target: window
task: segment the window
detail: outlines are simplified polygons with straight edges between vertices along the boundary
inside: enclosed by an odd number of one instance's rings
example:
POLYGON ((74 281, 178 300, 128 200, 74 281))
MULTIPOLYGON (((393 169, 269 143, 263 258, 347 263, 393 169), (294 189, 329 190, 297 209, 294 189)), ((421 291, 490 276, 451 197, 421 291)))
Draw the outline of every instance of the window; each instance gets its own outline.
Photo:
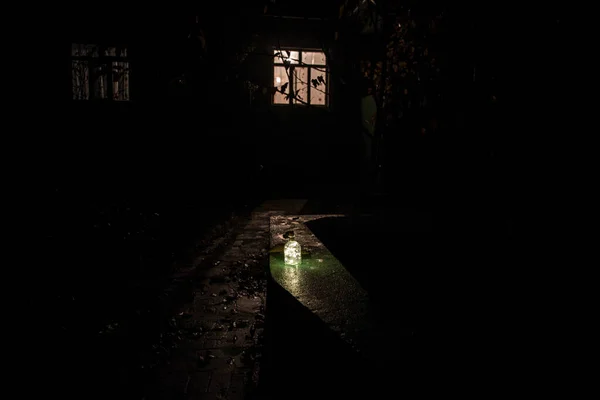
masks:
POLYGON ((324 106, 328 106, 328 75, 326 57, 323 52, 298 50, 287 50, 283 49, 280 51, 276 49, 274 52, 274 85, 276 89, 273 99, 273 104, 291 104, 324 106), (290 96, 291 92, 295 96, 290 96))
POLYGON ((114 47, 85 44, 72 44, 72 59, 71 63, 73 100, 103 99, 121 101, 126 101, 130 100, 129 83, 129 63, 126 47, 114 47))

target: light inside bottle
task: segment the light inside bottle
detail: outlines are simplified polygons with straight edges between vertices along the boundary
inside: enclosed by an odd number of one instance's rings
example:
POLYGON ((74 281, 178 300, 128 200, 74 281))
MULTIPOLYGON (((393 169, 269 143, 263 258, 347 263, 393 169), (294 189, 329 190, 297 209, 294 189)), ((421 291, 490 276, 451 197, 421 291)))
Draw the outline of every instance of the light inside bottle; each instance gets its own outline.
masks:
POLYGON ((284 249, 284 258, 285 264, 289 265, 293 265, 298 266, 301 262, 301 248, 300 244, 296 241, 292 239, 285 244, 284 249))

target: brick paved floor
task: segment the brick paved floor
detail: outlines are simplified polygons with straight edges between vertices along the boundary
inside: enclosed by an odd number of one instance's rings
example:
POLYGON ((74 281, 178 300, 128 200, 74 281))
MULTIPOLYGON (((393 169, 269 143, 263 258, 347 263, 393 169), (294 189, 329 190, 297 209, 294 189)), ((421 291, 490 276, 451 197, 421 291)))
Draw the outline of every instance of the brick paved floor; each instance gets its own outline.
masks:
POLYGON ((261 364, 266 298, 266 272, 268 268, 269 220, 271 216, 299 212, 305 202, 301 200, 267 201, 252 212, 250 217, 239 225, 233 236, 233 241, 216 257, 211 260, 211 266, 202 268, 202 260, 198 260, 195 294, 193 300, 187 303, 172 321, 179 339, 178 346, 171 352, 167 363, 159 367, 156 381, 147 391, 146 399, 225 399, 232 400, 246 398, 257 385, 261 364))

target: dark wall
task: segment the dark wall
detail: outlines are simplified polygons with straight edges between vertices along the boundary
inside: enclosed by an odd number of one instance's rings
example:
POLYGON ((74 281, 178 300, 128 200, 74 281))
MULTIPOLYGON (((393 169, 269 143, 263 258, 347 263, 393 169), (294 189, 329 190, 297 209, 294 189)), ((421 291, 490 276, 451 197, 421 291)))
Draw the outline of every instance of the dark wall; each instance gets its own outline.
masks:
POLYGON ((35 159, 37 192, 40 196, 40 229, 49 262, 55 267, 47 280, 57 286, 54 295, 82 298, 81 308, 94 305, 93 312, 116 310, 125 296, 131 296, 133 282, 161 279, 172 271, 173 261, 184 259, 195 240, 214 226, 228 220, 232 211, 241 212, 257 203, 263 195, 256 148, 254 119, 247 100, 228 91, 236 85, 227 86, 224 79, 228 72, 218 62, 218 50, 213 59, 201 53, 187 39, 195 20, 194 15, 165 13, 161 17, 130 13, 84 13, 78 19, 74 15, 65 28, 71 35, 56 45, 63 50, 64 87, 70 88, 70 50, 72 42, 128 46, 131 70, 131 102, 72 101, 70 91, 65 89, 65 106, 56 110, 56 134, 41 136, 35 159), (185 73, 192 82, 180 95, 174 96, 168 89, 170 80, 185 73))
MULTIPOLYGON (((241 99, 238 92, 230 93, 230 88, 225 81, 227 66, 220 63, 219 40, 213 40, 214 52, 207 54, 188 36, 195 30, 193 12, 166 13, 159 15, 155 13, 95 14, 92 19, 73 19, 71 41, 104 44, 126 44, 130 55, 131 81, 131 102, 121 103, 114 102, 70 101, 65 116, 65 136, 78 145, 77 150, 59 154, 92 175, 112 176, 116 193, 134 192, 138 189, 159 191, 164 202, 170 197, 182 197, 203 192, 206 183, 219 189, 214 191, 216 195, 235 186, 239 175, 231 172, 253 170, 247 163, 253 163, 252 150, 248 145, 253 131, 243 122, 248 121, 248 102, 241 99), (180 78, 182 85, 173 84, 180 78)), ((205 34, 216 38, 219 32, 205 28, 205 34)))

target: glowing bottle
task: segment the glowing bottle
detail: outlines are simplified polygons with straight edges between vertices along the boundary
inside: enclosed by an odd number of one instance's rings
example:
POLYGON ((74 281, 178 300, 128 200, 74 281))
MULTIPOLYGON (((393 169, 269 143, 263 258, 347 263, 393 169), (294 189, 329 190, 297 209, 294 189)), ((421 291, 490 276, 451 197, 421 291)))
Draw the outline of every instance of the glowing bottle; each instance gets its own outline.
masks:
POLYGON ((301 247, 299 243, 295 240, 295 236, 293 231, 289 231, 283 236, 288 239, 288 240, 284 247, 284 258, 285 264, 290 265, 296 266, 300 265, 301 261, 301 247))

